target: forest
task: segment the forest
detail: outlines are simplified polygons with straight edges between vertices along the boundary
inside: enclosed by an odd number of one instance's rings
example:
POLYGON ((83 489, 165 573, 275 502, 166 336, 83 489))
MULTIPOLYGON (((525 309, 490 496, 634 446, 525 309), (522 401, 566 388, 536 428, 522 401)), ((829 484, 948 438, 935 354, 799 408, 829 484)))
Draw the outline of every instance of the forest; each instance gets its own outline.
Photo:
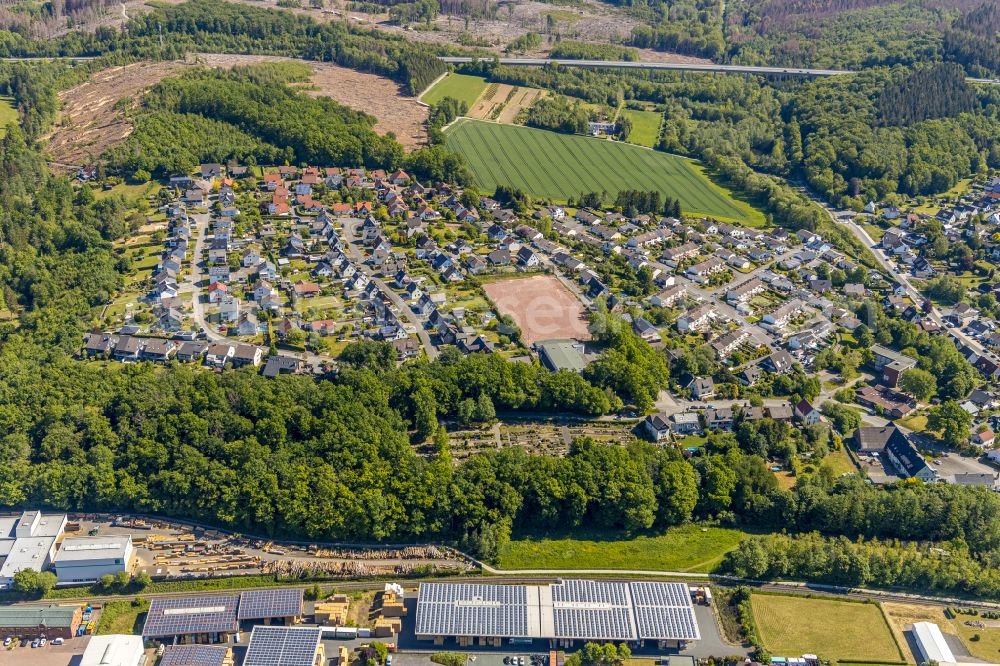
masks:
MULTIPOLYGON (((770 82, 758 78, 664 73, 608 72, 551 66, 536 69, 508 67, 482 61, 464 68, 499 82, 552 89, 572 98, 613 107, 631 100, 654 103, 666 109, 658 149, 699 158, 745 193, 777 223, 792 228, 817 228, 824 216, 797 192, 767 175, 808 182, 814 191, 835 205, 860 209, 869 201, 895 201, 904 196, 932 194, 945 191, 962 179, 1000 165, 1000 91, 992 86, 966 84, 957 65, 943 64, 870 69, 855 75, 813 80, 770 82)), ((540 114, 541 126, 557 130, 573 102, 550 102, 541 109, 561 112, 540 114)))
POLYGON ((717 0, 668 0, 650 1, 621 0, 615 4, 625 5, 635 14, 643 19, 646 24, 638 26, 634 29, 628 42, 632 46, 672 52, 715 60, 725 53, 725 44, 722 30, 721 5, 717 0))
POLYGON ((15 33, 6 33, 0 43, 0 57, 77 56, 103 57, 106 61, 126 62, 143 58, 158 59, 178 59, 188 53, 207 52, 281 55, 329 62, 386 76, 399 82, 413 94, 418 94, 448 68, 436 58, 437 51, 406 39, 336 21, 320 24, 311 18, 280 10, 207 0, 188 0, 176 5, 164 4, 130 19, 122 31, 102 26, 94 31, 75 31, 57 39, 37 40, 15 33))
POLYGON ((734 63, 780 66, 807 66, 849 69, 901 65, 910 66, 939 61, 958 63, 969 75, 989 78, 1000 72, 1000 44, 997 39, 997 26, 1000 21, 1000 5, 994 0, 937 0, 930 2, 914 0, 736 0, 729 3, 725 31, 727 60, 734 63))
POLYGON ((140 169, 161 176, 190 171, 206 156, 216 152, 214 159, 252 155, 257 163, 274 163, 278 157, 300 163, 392 168, 403 163, 402 147, 391 138, 379 136, 373 129, 376 118, 338 104, 327 97, 313 97, 291 89, 288 84, 308 80, 309 66, 293 63, 263 63, 249 67, 239 67, 229 71, 199 70, 159 82, 144 96, 143 107, 154 114, 123 145, 115 148, 110 163, 133 170, 140 169), (177 121, 178 131, 162 131, 172 121, 177 121), (177 163, 178 151, 188 153, 183 163, 177 163), (189 120, 193 115, 201 120, 193 123, 189 120))
MULTIPOLYGON (((300 163, 338 165, 388 169, 405 168, 421 180, 466 183, 469 179, 463 158, 438 144, 405 154, 401 145, 391 136, 381 136, 374 131, 375 118, 339 104, 326 97, 314 97, 291 88, 289 84, 308 79, 308 66, 296 63, 263 63, 225 71, 201 69, 159 82, 145 96, 135 119, 135 129, 126 140, 102 155, 110 171, 121 175, 150 174, 158 178, 193 171, 199 163, 232 159, 251 164, 300 163)), ((441 134, 434 124, 456 111, 453 100, 445 98, 429 124, 433 140, 441 134)))

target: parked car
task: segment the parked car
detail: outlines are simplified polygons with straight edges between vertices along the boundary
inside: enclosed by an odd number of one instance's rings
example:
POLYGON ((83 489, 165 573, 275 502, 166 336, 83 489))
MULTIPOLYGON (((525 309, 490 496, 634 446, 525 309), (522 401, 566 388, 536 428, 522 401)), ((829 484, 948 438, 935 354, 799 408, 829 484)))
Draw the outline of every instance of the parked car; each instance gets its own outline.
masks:
POLYGON ((39 641, 39 645, 40 647, 44 647, 47 643, 47 641, 45 638, 41 638, 39 641))
POLYGON ((64 639, 60 637, 56 638, 51 641, 52 645, 61 645, 64 643, 64 639))
POLYGON ((31 646, 32 648, 36 648, 39 647, 39 641, 40 640, 36 639, 31 642, 31 646))

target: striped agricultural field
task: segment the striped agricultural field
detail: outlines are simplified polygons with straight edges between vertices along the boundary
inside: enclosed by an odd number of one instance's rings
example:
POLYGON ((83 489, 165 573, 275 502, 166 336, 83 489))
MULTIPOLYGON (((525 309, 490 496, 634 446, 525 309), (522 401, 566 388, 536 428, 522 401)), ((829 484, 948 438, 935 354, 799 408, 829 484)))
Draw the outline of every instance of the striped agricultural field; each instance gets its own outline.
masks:
POLYGON ((608 192, 613 198, 621 190, 661 191, 665 196, 679 199, 683 211, 728 220, 756 222, 761 216, 749 206, 732 198, 706 178, 687 159, 627 144, 518 126, 460 119, 447 130, 447 146, 465 157, 477 185, 484 190, 492 191, 500 184, 517 187, 535 197, 560 201, 588 192, 608 192))

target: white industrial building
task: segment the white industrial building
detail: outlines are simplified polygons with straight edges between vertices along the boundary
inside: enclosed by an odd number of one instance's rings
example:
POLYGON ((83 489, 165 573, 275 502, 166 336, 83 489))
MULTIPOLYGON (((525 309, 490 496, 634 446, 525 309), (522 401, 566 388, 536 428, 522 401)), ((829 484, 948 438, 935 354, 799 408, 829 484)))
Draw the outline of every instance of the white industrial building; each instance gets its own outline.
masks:
POLYGON ((937 624, 929 622, 917 622, 912 625, 912 634, 919 653, 920 663, 934 662, 939 663, 954 663, 956 659, 937 624))
POLYGON ((56 551, 56 543, 64 533, 68 517, 64 514, 43 515, 38 511, 25 511, 18 517, 0 517, 0 557, 3 561, 0 565, 0 589, 5 589, 12 584, 14 575, 22 570, 29 569, 43 571, 50 566, 56 551))
POLYGON ((78 666, 140 666, 146 663, 142 638, 134 635, 96 635, 91 637, 86 649, 78 666))
POLYGON ((99 580, 104 575, 114 575, 120 572, 130 570, 134 550, 130 535, 115 536, 74 537, 66 538, 59 547, 53 564, 58 581, 62 584, 91 582, 99 580))

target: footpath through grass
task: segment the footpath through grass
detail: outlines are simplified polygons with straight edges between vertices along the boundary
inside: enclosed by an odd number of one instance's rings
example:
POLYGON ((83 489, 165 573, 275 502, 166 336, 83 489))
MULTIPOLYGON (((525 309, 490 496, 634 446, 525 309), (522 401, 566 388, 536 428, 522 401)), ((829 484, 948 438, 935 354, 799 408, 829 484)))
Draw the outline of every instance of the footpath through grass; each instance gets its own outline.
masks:
POLYGON ((685 212, 756 225, 764 218, 746 203, 737 201, 703 175, 690 160, 628 144, 517 126, 463 119, 455 123, 447 132, 447 147, 465 156, 475 181, 481 189, 492 192, 500 184, 515 186, 535 197, 561 201, 589 192, 608 192, 612 199, 622 190, 658 191, 667 196, 678 198, 685 212))
POLYGON ((483 77, 460 74, 450 73, 422 95, 421 99, 424 103, 432 105, 439 103, 445 97, 450 97, 466 103, 470 109, 488 85, 483 77))
POLYGON ((711 572, 720 564, 725 554, 734 549, 745 536, 741 531, 731 529, 691 525, 672 529, 660 536, 644 536, 629 540, 539 539, 514 539, 502 548, 498 558, 497 567, 503 569, 619 569, 697 572, 711 572))
POLYGON ((764 648, 774 655, 788 657, 811 653, 827 659, 890 663, 905 662, 904 657, 879 606, 875 604, 794 596, 786 596, 754 593, 751 598, 751 606, 758 634, 764 648))

